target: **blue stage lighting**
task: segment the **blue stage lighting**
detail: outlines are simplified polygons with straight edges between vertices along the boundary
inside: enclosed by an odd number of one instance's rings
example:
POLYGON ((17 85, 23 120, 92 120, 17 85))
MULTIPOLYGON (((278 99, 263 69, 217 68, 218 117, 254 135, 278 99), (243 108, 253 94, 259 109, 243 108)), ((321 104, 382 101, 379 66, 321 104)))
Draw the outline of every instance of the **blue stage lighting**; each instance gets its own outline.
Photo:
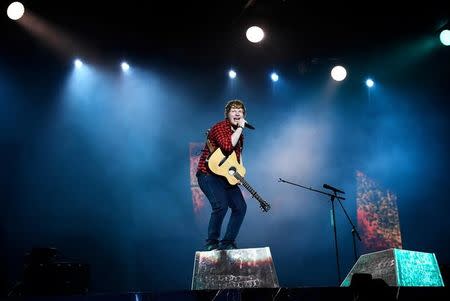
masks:
POLYGON ((450 45, 450 30, 446 29, 447 30, 443 30, 440 34, 440 40, 443 45, 448 46, 450 45))
POLYGON ((371 88, 372 87, 374 86, 374 81, 373 80, 369 78, 369 79, 366 80, 366 83, 367 87, 371 88))
POLYGON ((278 81, 279 77, 277 73, 273 72, 271 75, 271 78, 273 82, 274 82, 278 81))
POLYGON ((129 70, 130 68, 129 64, 126 62, 122 62, 121 65, 122 70, 125 72, 129 70))
POLYGON ((81 68, 83 66, 83 62, 79 59, 75 59, 74 62, 75 67, 77 68, 81 68))

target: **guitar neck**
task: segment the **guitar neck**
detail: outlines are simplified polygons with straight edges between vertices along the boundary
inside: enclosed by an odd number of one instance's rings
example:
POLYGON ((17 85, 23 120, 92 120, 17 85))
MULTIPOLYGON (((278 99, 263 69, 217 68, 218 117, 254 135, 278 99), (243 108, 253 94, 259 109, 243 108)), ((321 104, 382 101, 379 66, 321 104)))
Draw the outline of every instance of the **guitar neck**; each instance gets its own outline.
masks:
POLYGON ((235 172, 234 176, 238 179, 245 188, 256 198, 261 201, 261 197, 258 194, 250 185, 238 172, 235 172))
POLYGON ((270 204, 268 203, 259 196, 258 194, 249 184, 238 172, 235 172, 234 175, 241 183, 252 195, 259 203, 261 208, 264 212, 268 212, 266 211, 270 210, 270 204))

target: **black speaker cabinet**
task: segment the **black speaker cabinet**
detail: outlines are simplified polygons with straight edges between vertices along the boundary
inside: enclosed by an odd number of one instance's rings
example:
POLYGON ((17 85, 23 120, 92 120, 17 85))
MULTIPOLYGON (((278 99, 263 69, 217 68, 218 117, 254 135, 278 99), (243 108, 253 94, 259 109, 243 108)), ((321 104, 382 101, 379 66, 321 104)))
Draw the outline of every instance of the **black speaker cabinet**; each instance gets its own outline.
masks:
POLYGON ((65 295, 82 294, 87 293, 90 279, 89 274, 89 266, 85 264, 70 262, 53 262, 49 263, 36 263, 28 265, 24 272, 23 287, 23 295, 65 295))

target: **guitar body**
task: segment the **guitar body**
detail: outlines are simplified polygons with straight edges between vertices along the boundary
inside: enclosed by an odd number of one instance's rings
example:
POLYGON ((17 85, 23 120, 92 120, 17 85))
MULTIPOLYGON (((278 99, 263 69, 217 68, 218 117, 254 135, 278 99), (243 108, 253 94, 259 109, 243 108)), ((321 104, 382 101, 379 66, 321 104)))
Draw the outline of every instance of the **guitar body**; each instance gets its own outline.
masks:
POLYGON ((224 155, 220 148, 217 148, 211 155, 208 160, 208 166, 211 171, 216 174, 225 177, 231 185, 235 185, 241 183, 252 195, 259 203, 261 208, 264 212, 268 212, 272 206, 268 203, 262 198, 259 195, 250 185, 244 178, 246 170, 237 160, 237 154, 233 151, 228 157, 224 155))
POLYGON ((240 182, 234 175, 236 171, 244 178, 246 171, 245 167, 238 162, 236 153, 233 151, 231 155, 227 157, 224 155, 220 148, 217 148, 211 155, 208 160, 208 166, 210 170, 214 173, 218 175, 224 176, 231 185, 235 185, 240 182))

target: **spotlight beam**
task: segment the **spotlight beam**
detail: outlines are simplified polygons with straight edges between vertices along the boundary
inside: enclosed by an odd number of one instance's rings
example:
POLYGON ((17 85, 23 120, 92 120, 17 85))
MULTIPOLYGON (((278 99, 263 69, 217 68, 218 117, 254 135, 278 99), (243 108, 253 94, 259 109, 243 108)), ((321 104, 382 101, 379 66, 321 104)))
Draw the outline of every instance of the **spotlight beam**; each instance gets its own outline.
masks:
POLYGON ((46 21, 28 10, 25 15, 16 22, 20 25, 32 35, 45 43, 52 49, 61 55, 64 59, 75 56, 81 56, 90 61, 98 60, 99 56, 98 53, 81 41, 69 33, 62 30, 46 21))

